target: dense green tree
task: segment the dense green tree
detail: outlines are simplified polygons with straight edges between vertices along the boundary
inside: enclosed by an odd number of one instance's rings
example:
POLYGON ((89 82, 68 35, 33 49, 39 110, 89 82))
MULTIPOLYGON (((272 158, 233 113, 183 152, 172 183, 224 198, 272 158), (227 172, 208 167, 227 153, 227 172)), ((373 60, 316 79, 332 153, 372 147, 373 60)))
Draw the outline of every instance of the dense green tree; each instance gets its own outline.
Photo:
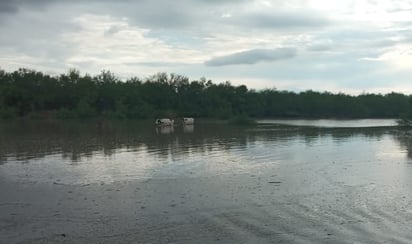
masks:
POLYGON ((135 77, 122 81, 109 71, 103 71, 95 76, 83 75, 77 70, 71 70, 67 73, 56 76, 52 76, 29 69, 19 69, 12 72, 0 71, 0 118, 27 117, 89 118, 98 116, 102 117, 123 118, 143 118, 187 116, 220 118, 267 117, 347 118, 385 118, 412 117, 412 98, 407 95, 397 93, 381 94, 362 94, 358 96, 353 96, 341 93, 319 92, 310 90, 298 93, 273 89, 268 89, 257 91, 248 89, 245 85, 235 86, 228 82, 216 84, 206 78, 190 81, 187 77, 176 74, 158 73, 144 80, 135 77))

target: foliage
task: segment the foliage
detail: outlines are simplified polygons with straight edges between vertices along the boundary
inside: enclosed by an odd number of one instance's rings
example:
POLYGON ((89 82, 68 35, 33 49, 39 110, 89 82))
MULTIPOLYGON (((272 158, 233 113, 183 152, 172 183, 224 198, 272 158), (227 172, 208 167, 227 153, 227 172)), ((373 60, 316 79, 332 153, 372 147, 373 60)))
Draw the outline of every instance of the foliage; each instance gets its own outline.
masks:
POLYGON ((190 81, 187 77, 175 74, 158 73, 146 79, 140 79, 135 77, 122 81, 109 71, 103 71, 97 76, 83 75, 78 70, 71 70, 66 74, 51 76, 37 71, 26 69, 21 69, 11 72, 0 70, 0 118, 53 116, 60 119, 100 117, 123 118, 186 117, 198 117, 219 118, 237 120, 248 118, 268 117, 345 118, 398 118, 402 116, 412 119, 412 97, 400 93, 379 94, 363 94, 356 96, 339 93, 308 91, 297 93, 289 91, 280 91, 275 89, 255 90, 249 90, 245 85, 235 86, 228 82, 216 84, 204 78, 190 81))

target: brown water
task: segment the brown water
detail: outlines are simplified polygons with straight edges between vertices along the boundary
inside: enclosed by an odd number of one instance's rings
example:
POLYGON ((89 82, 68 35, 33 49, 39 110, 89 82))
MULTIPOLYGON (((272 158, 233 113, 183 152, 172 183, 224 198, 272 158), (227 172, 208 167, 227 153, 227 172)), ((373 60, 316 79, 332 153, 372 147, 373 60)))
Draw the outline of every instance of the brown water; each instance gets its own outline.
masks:
POLYGON ((124 121, 120 122, 3 122, 0 127, 0 191, 4 191, 0 200, 0 243, 30 242, 69 242, 214 243, 378 243, 412 243, 412 138, 405 132, 389 126, 393 124, 393 120, 377 120, 359 121, 360 128, 355 126, 356 121, 335 121, 300 121, 298 126, 279 125, 278 121, 267 121, 252 127, 238 127, 215 123, 201 122, 192 127, 156 128, 149 122, 124 121))

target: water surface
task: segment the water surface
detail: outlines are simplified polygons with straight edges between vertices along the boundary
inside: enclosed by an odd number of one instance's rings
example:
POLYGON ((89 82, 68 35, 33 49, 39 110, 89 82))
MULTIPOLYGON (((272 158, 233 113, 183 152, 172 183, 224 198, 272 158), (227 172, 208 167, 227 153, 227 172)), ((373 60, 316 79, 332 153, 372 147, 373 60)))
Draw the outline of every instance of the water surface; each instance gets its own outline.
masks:
POLYGON ((382 127, 392 127, 397 125, 396 119, 264 119, 257 122, 263 124, 277 124, 284 125, 301 126, 314 127, 335 128, 359 128, 382 127))
POLYGON ((30 122, 2 123, 0 127, 0 181, 2 191, 7 192, 0 201, 0 241, 42 241, 57 242, 65 240, 95 242, 123 242, 139 240, 143 242, 208 243, 269 243, 273 242, 300 243, 410 243, 412 239, 412 139, 403 131, 388 126, 394 123, 390 120, 361 120, 356 128, 356 121, 321 121, 314 122, 296 121, 285 126, 277 122, 265 122, 252 127, 239 127, 201 122, 192 127, 157 128, 150 122, 125 121, 121 122, 30 122))

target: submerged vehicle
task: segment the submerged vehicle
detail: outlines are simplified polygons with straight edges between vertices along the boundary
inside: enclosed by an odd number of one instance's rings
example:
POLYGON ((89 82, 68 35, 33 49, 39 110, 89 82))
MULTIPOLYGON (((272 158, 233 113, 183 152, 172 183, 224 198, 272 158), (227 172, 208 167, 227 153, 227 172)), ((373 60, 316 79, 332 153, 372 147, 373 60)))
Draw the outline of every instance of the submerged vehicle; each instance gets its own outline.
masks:
POLYGON ((174 120, 166 118, 162 118, 164 119, 156 119, 155 124, 159 126, 173 126, 174 124, 174 120))
POLYGON ((183 118, 182 121, 183 124, 188 125, 193 125, 194 123, 194 118, 183 118))

